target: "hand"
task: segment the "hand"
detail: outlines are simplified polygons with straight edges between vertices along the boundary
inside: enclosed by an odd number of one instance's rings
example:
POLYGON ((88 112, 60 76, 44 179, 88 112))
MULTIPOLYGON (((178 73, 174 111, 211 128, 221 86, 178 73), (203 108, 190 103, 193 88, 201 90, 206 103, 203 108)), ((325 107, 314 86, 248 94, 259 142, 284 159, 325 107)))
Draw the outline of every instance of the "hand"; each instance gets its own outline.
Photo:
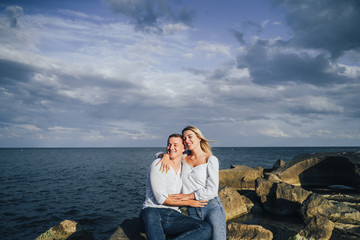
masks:
POLYGON ((169 171, 170 167, 170 159, 168 154, 166 153, 164 153, 162 158, 156 165, 156 166, 161 163, 160 170, 162 172, 166 171, 165 172, 167 173, 169 171))
POLYGON ((208 200, 201 201, 195 200, 190 200, 189 202, 189 206, 194 207, 201 207, 201 208, 207 205, 208 204, 208 200))
POLYGON ((195 196, 194 193, 189 193, 191 194, 171 194, 170 197, 176 200, 186 201, 187 200, 195 200, 195 196))

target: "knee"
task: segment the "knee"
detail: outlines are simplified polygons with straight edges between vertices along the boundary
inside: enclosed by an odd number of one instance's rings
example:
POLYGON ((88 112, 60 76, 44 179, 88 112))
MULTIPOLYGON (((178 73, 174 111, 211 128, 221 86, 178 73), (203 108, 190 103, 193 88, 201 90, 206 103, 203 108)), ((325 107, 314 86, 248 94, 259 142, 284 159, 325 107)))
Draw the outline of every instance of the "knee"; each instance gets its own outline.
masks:
POLYGON ((159 219, 159 211, 158 213, 157 209, 151 208, 145 208, 141 211, 140 216, 141 219, 145 224, 150 222, 155 221, 158 219, 159 219))
POLYGON ((208 223, 204 221, 202 221, 202 223, 200 227, 203 231, 204 233, 204 239, 210 239, 212 235, 213 229, 212 231, 212 226, 208 223))

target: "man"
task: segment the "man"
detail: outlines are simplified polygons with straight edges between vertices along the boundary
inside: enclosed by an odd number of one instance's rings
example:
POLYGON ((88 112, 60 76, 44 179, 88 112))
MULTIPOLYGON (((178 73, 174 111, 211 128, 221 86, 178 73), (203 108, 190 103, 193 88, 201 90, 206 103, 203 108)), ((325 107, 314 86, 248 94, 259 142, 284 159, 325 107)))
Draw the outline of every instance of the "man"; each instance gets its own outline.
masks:
POLYGON ((212 230, 210 225, 204 221, 198 220, 180 213, 179 206, 185 206, 202 207, 206 205, 207 201, 188 200, 184 201, 175 200, 171 198, 171 194, 179 193, 181 189, 181 161, 185 148, 181 134, 173 134, 169 136, 167 143, 167 152, 169 155, 171 169, 167 172, 160 172, 160 166, 155 166, 161 159, 156 159, 150 166, 147 177, 146 198, 140 215, 140 219, 144 224, 148 240, 166 240, 165 235, 173 236, 175 240, 186 239, 192 239, 201 240, 210 239, 212 230))

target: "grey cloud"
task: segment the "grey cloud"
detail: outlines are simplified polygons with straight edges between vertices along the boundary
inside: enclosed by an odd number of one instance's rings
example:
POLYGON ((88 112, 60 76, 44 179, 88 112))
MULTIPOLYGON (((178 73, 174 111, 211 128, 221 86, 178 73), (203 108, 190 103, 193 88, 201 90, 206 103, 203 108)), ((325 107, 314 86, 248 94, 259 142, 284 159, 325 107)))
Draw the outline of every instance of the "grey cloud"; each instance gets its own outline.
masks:
POLYGON ((360 20, 360 2, 356 0, 348 0, 344 1, 332 0, 322 0, 314 1, 310 0, 304 1, 295 1, 277 0, 274 2, 286 7, 289 11, 287 17, 287 23, 293 31, 293 36, 289 43, 295 46, 299 46, 307 48, 323 49, 331 53, 333 58, 337 58, 342 55, 346 51, 356 49, 359 51, 360 47, 360 31, 358 31, 360 20))
POLYGON ((181 22, 188 25, 191 23, 194 13, 191 9, 185 8, 175 11, 169 5, 167 0, 141 0, 137 1, 117 0, 107 0, 110 7, 114 12, 123 14, 125 16, 131 19, 135 25, 136 29, 155 32, 161 33, 162 29, 160 25, 160 20, 166 20, 174 22, 181 22))
POLYGON ((265 40, 259 40, 250 47, 245 55, 238 57, 238 67, 248 67, 254 83, 261 84, 273 84, 296 83, 307 83, 315 85, 325 85, 337 83, 343 83, 350 80, 352 79, 340 74, 345 72, 345 68, 341 67, 325 54, 320 54, 316 56, 313 56, 305 52, 301 53, 288 53, 282 49, 278 50, 278 46, 269 44, 269 42, 265 40))
POLYGON ((232 32, 234 36, 240 44, 244 44, 245 43, 244 38, 244 34, 238 31, 234 30, 230 30, 230 32, 232 32))
POLYGON ((19 6, 9 6, 7 7, 6 7, 5 11, 10 22, 10 26, 13 28, 16 28, 18 24, 18 19, 22 14, 24 9, 19 6))
POLYGON ((4 85, 13 84, 18 81, 27 81, 28 79, 35 70, 34 68, 24 64, 9 60, 4 59, 0 59, 0 81, 1 85, 4 85))

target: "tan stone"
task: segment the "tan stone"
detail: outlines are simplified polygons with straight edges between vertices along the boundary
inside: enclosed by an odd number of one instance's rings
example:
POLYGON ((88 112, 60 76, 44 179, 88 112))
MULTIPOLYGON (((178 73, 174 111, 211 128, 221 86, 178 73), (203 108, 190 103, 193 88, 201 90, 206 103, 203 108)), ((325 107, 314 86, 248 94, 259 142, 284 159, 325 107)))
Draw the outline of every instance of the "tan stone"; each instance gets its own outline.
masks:
POLYGON ((320 195, 313 192, 303 203, 300 210, 302 216, 305 221, 309 221, 312 218, 316 216, 320 216, 328 219, 336 223, 355 224, 360 225, 360 212, 342 203, 338 203, 336 204, 331 202, 320 195))
POLYGON ((276 175, 284 182, 298 186, 314 186, 343 185, 356 188, 356 189, 360 190, 360 152, 342 152, 340 153, 327 153, 303 154, 298 156, 283 166, 271 172, 276 175))
POLYGON ((71 237, 72 240, 92 240, 93 238, 92 234, 86 231, 82 230, 82 229, 77 222, 69 220, 64 220, 59 224, 53 227, 52 227, 47 231, 36 238, 35 240, 63 240, 68 239, 71 237))
POLYGON ((259 177, 263 177, 263 172, 262 168, 256 168, 258 169, 247 167, 248 166, 236 165, 235 164, 234 168, 221 170, 219 172, 219 180, 220 186, 227 186, 232 187, 236 189, 243 190, 254 190, 255 188, 255 180, 259 177))
POLYGON ((303 202, 311 193, 311 192, 305 190, 300 187, 295 186, 285 183, 277 183, 273 182, 260 178, 256 180, 256 194, 259 196, 263 206, 266 211, 274 214, 281 215, 290 215, 297 214, 303 202))
POLYGON ((270 231, 261 226, 257 225, 251 225, 236 223, 229 223, 227 227, 227 239, 230 240, 247 240, 251 239, 258 240, 268 240, 273 239, 273 233, 270 231))
POLYGON ((333 222, 325 218, 321 217, 315 217, 311 219, 310 220, 304 228, 295 236, 297 240, 315 240, 319 239, 326 240, 330 239, 335 225, 333 222))
POLYGON ((229 187, 222 187, 219 192, 219 196, 224 207, 226 216, 226 221, 248 214, 250 210, 254 205, 249 199, 244 196, 239 194, 236 189, 229 187))

